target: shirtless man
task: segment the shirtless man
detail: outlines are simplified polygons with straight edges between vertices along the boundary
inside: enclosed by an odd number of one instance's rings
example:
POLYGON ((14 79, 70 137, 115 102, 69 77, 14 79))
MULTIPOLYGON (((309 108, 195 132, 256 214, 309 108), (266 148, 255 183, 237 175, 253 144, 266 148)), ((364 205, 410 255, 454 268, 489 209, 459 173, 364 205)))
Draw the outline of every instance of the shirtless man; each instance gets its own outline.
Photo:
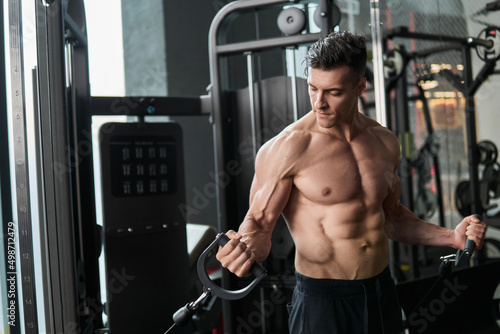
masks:
POLYGON ((290 333, 367 333, 398 333, 403 330, 400 309, 393 281, 388 270, 389 238, 403 243, 442 246, 464 249, 466 235, 477 244, 477 250, 482 247, 486 225, 473 216, 467 217, 453 230, 422 221, 398 202, 401 193, 400 182, 396 173, 400 157, 400 147, 396 136, 390 131, 358 111, 358 98, 366 88, 366 48, 363 38, 344 32, 332 34, 314 44, 307 53, 308 83, 312 110, 261 147, 256 158, 255 174, 250 193, 250 207, 237 233, 231 230, 227 234, 231 241, 218 251, 217 257, 224 267, 239 276, 246 276, 254 261, 263 262, 270 253, 272 232, 278 217, 283 214, 295 243, 295 264, 297 283, 289 309, 290 315, 290 333))

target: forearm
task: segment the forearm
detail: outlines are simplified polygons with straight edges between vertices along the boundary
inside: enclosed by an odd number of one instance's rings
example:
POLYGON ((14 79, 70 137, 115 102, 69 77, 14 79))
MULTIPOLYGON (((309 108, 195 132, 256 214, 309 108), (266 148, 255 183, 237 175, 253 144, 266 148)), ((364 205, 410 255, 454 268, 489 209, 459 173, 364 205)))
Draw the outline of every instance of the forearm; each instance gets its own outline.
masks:
POLYGON ((257 262, 262 262, 268 257, 271 248, 271 244, 272 228, 266 228, 255 219, 251 217, 247 216, 242 223, 238 229, 238 233, 242 235, 241 241, 246 243, 250 250, 255 254, 257 262))
POLYGON ((402 205, 399 204, 396 209, 386 213, 386 219, 385 230, 388 237, 396 241, 411 244, 415 244, 435 246, 447 246, 455 248, 458 248, 453 235, 454 231, 422 220, 417 217, 408 209, 402 205))

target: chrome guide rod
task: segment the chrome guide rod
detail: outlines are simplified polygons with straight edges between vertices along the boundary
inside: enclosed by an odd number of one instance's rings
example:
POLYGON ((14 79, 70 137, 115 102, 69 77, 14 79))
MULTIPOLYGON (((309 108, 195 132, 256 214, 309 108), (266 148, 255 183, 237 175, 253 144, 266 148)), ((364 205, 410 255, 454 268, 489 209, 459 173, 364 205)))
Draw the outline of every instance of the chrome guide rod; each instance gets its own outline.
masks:
POLYGON ((253 54, 250 52, 246 53, 247 61, 248 86, 249 88, 249 104, 250 110, 251 128, 252 144, 252 148, 253 158, 255 159, 257 152, 258 147, 257 144, 256 113, 255 103, 254 78, 253 54))
POLYGON ((293 118, 294 122, 298 120, 299 119, 298 108, 298 101, 297 86, 296 65, 295 48, 289 48, 287 49, 290 55, 291 61, 291 80, 292 96, 293 118))
POLYGON ((371 11, 371 33, 372 37, 373 59, 374 87, 376 112, 376 119, 381 125, 386 127, 387 125, 386 105, 384 76, 383 65, 383 57, 382 38, 380 17, 379 0, 371 0, 370 13, 371 11))

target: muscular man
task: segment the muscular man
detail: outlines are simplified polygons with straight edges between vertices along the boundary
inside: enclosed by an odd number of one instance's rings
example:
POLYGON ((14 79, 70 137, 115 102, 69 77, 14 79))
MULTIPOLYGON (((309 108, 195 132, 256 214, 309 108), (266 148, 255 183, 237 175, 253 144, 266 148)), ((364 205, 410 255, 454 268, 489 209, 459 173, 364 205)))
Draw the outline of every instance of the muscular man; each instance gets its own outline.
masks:
POLYGON ((249 210, 237 233, 233 231, 226 233, 232 240, 218 252, 217 257, 224 267, 239 276, 247 275, 254 261, 263 262, 270 253, 272 232, 278 217, 283 214, 295 243, 295 264, 297 283, 290 308, 290 333, 367 333, 398 333, 402 331, 401 313, 394 285, 388 269, 388 238, 404 243, 454 247, 464 249, 466 235, 477 244, 477 250, 482 247, 486 225, 473 216, 467 217, 453 230, 422 221, 398 202, 401 193, 400 182, 396 172, 400 157, 399 142, 393 133, 358 111, 358 98, 366 88, 366 49, 364 39, 346 32, 333 33, 314 44, 307 53, 308 83, 312 110, 261 147, 256 158, 255 174, 251 189, 249 210))

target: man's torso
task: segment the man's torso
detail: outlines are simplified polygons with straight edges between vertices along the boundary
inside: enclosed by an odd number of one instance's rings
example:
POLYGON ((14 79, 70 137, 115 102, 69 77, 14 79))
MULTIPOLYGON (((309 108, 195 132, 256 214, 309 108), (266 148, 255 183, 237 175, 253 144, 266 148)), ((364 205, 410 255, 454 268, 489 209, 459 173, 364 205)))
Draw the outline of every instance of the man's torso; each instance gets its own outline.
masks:
POLYGON ((283 213, 288 224, 296 246, 296 269, 304 275, 317 278, 356 279, 368 278, 378 274, 387 266, 388 242, 384 230, 384 217, 382 203, 389 193, 394 180, 394 152, 390 152, 378 133, 383 129, 362 116, 366 128, 353 138, 351 142, 342 141, 320 132, 310 131, 309 144, 297 163, 297 172, 293 178, 293 186, 289 200, 283 213))

